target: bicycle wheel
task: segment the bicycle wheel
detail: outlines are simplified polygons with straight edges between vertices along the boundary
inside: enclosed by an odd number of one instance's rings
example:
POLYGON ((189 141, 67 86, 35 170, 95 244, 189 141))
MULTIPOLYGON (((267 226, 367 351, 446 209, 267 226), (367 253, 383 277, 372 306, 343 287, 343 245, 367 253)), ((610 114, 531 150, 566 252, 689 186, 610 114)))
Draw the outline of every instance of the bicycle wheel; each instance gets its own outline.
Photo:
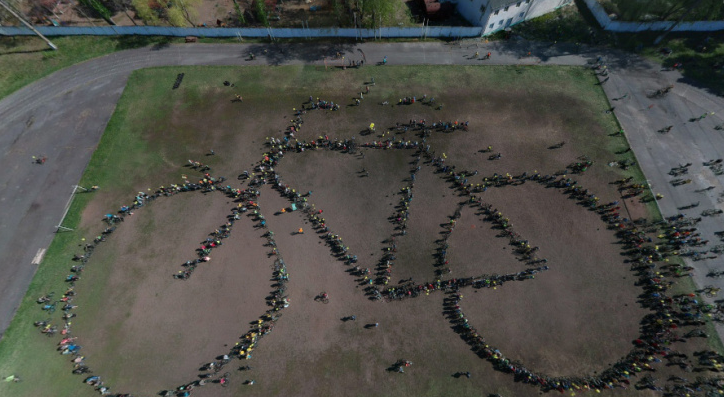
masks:
POLYGON ((329 299, 327 298, 322 298, 321 301, 323 304, 327 304, 329 303, 329 299))

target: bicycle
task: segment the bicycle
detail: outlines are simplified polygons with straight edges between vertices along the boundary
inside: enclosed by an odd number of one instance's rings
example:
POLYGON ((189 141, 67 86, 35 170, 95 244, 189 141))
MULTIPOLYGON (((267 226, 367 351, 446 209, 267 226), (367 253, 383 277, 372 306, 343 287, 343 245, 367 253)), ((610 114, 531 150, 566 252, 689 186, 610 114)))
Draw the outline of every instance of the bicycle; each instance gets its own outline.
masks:
POLYGON ((57 327, 48 323, 42 327, 40 331, 43 334, 49 337, 51 337, 55 335, 57 331, 57 327))
POLYGON ((226 372, 226 374, 225 372, 221 378, 220 376, 218 383, 223 387, 228 387, 229 383, 229 381, 228 379, 230 375, 230 373, 226 372))
POLYGON ((325 292, 321 292, 321 293, 317 295, 314 299, 316 302, 320 302, 324 304, 328 304, 329 302, 328 294, 325 292))
POLYGON ((708 297, 715 297, 721 289, 721 288, 716 287, 712 286, 707 286, 698 291, 708 297))
POLYGON ((41 309, 48 312, 49 313, 54 313, 56 309, 56 306, 57 302, 53 302, 52 304, 45 304, 41 309))
POLYGON ((51 292, 37 299, 36 302, 39 304, 43 304, 51 301, 54 295, 54 292, 51 292))
POLYGON ((708 209, 710 210, 706 210, 702 211, 701 215, 704 216, 713 216, 718 215, 724 213, 724 211, 719 209, 708 209))

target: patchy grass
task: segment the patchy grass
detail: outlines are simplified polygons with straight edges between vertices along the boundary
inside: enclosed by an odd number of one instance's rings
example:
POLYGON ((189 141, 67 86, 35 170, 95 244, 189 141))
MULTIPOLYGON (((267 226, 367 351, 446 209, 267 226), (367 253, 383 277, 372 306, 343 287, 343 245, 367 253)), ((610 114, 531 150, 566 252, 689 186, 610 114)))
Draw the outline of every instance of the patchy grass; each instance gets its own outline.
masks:
POLYGON ((30 83, 61 69, 90 59, 117 51, 153 45, 161 45, 183 42, 183 38, 177 38, 146 36, 102 36, 54 37, 50 39, 59 48, 56 52, 49 48, 45 42, 34 36, 16 36, 11 37, 0 37, 0 70, 4 70, 0 75, 0 99, 30 83))
POLYGON ((78 194, 73 202, 64 222, 65 226, 75 229, 71 232, 61 232, 56 235, 19 308, 0 343, 0 373, 18 375, 23 381, 19 383, 0 383, 0 395, 12 396, 29 396, 46 395, 52 389, 52 395, 87 397, 97 395, 90 387, 78 388, 81 379, 69 376, 68 356, 62 356, 50 347, 57 339, 50 340, 33 327, 32 322, 51 318, 54 325, 61 329, 62 325, 60 305, 52 316, 40 310, 35 299, 53 291, 57 300, 67 287, 63 281, 68 272, 71 257, 82 250, 79 246, 86 242, 79 237, 89 232, 80 226, 80 212, 93 197, 93 194, 78 194), (43 363, 42 370, 38 363, 43 363))
POLYGON ((719 31, 714 33, 701 33, 681 35, 671 35, 657 46, 645 46, 641 51, 644 56, 661 63, 663 67, 672 67, 676 64, 681 64, 680 71, 685 77, 691 79, 695 85, 707 88, 717 95, 724 95, 724 33, 719 31), (668 48, 672 50, 671 55, 667 56, 660 51, 663 48, 668 48))
POLYGON ((553 12, 531 20, 512 26, 513 32, 529 40, 555 42, 566 42, 591 45, 606 45, 611 43, 612 38, 610 33, 601 29, 582 0, 577 0, 572 5, 560 8, 553 12))

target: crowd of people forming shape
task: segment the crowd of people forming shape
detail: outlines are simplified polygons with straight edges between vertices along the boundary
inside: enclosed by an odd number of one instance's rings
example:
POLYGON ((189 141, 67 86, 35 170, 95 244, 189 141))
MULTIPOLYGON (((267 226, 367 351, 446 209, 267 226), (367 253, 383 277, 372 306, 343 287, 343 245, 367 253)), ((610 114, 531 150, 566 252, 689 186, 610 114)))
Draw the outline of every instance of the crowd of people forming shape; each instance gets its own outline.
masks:
MULTIPOLYGON (((259 206, 260 188, 268 183, 289 201, 291 210, 301 210, 329 247, 333 256, 343 262, 371 300, 397 301, 438 292, 445 294, 444 312, 457 334, 496 369, 513 375, 516 381, 528 383, 546 391, 579 391, 627 388, 637 376, 636 387, 663 391, 673 396, 716 390, 724 385, 724 379, 699 377, 694 382, 681 378, 663 388, 656 384, 654 364, 665 360, 684 369, 698 368, 716 371, 723 369, 724 357, 712 351, 699 351, 693 359, 673 349, 673 343, 687 338, 707 335, 698 328, 682 336, 678 329, 685 326, 703 326, 708 314, 719 311, 718 307, 702 303, 691 295, 667 295, 675 277, 686 276, 691 269, 680 265, 667 264, 667 258, 687 247, 701 244, 694 227, 696 220, 681 216, 654 224, 643 220, 632 220, 621 216, 619 202, 601 203, 597 197, 571 177, 583 173, 594 163, 586 157, 579 158, 566 169, 547 176, 537 172, 477 177, 478 172, 459 169, 449 163, 445 155, 438 155, 426 140, 434 132, 449 133, 468 130, 468 122, 442 121, 430 124, 423 120, 415 120, 389 128, 401 132, 409 131, 419 136, 419 140, 400 140, 395 135, 383 140, 359 143, 354 139, 330 139, 327 135, 308 142, 295 137, 302 127, 304 113, 319 109, 338 110, 338 105, 310 97, 310 101, 304 104, 283 136, 267 138, 267 151, 251 172, 245 171, 237 177, 247 188, 232 187, 225 178, 212 176, 210 166, 189 159, 188 167, 201 174, 196 182, 186 177, 183 183, 160 187, 152 193, 138 192, 131 204, 122 206, 118 212, 103 217, 107 228, 72 259, 75 263, 66 279, 68 288, 57 302, 51 294, 37 300, 47 312, 55 311, 55 305, 62 304, 62 339, 58 345, 59 353, 72 356, 73 374, 89 374, 83 381, 103 395, 127 397, 131 394, 112 394, 99 375, 93 375, 72 332, 72 319, 76 314, 74 286, 98 245, 106 240, 124 219, 154 200, 187 192, 219 192, 235 200, 226 221, 211 233, 196 251, 196 257, 184 263, 174 278, 185 280, 211 260, 212 254, 230 235, 236 223, 246 216, 254 222, 254 228, 260 230, 273 259, 273 289, 266 300, 269 307, 229 351, 202 367, 197 379, 159 394, 183 397, 191 395, 194 389, 212 383, 228 386, 229 373, 220 373, 234 359, 249 360, 263 337, 271 332, 290 301, 285 289, 290 276, 274 237, 259 206), (536 372, 507 357, 495 347, 471 324, 460 306, 463 288, 495 288, 507 282, 529 280, 549 268, 546 259, 537 257, 538 248, 522 237, 504 214, 483 199, 486 189, 516 186, 525 183, 537 183, 555 189, 597 214, 621 241, 630 264, 644 293, 639 302, 651 312, 641 321, 641 334, 628 354, 613 365, 596 375, 564 377, 555 377, 536 372), (311 192, 305 194, 285 183, 275 169, 284 156, 311 150, 333 150, 355 156, 363 156, 362 150, 409 150, 414 157, 409 176, 399 191, 400 200, 390 218, 394 226, 393 234, 384 241, 385 250, 374 269, 361 267, 356 256, 322 216, 322 211, 309 202, 311 192), (436 173, 465 199, 450 216, 436 250, 434 280, 418 284, 409 280, 393 285, 391 278, 396 258, 397 240, 406 236, 416 177, 422 166, 433 167, 436 173), (448 243, 465 206, 479 211, 485 221, 514 247, 513 253, 530 265, 526 270, 502 275, 490 274, 458 278, 451 277, 447 255, 448 243)), ((644 187, 628 178, 617 182, 624 197, 640 195, 644 187)), ((47 335, 53 336, 58 330, 49 319, 34 323, 47 335)), ((402 359, 391 367, 401 373, 412 363, 402 359)), ((240 370, 249 371, 250 366, 240 366, 240 370)))

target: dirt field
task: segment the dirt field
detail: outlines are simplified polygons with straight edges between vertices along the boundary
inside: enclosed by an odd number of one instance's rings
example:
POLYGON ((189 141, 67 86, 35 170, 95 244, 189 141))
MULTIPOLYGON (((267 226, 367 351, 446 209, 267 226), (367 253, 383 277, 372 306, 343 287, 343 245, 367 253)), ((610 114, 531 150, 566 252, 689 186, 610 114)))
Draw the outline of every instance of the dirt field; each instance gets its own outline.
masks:
MULTIPOLYGON (((400 301, 373 301, 365 293, 364 279, 331 253, 324 236, 301 211, 290 211, 290 202, 269 184, 259 187, 258 211, 265 216, 265 229, 251 210, 235 222, 230 236, 185 282, 172 278, 212 231, 220 227, 239 203, 218 192, 190 192, 160 198, 134 211, 96 251, 76 288, 77 315, 72 328, 89 366, 117 391, 150 395, 197 379, 198 368, 230 350, 266 310, 265 299, 273 289, 272 268, 276 258, 263 235, 270 229, 290 275, 285 294, 291 301, 270 333, 260 340, 249 361, 233 359, 220 373, 230 372, 228 389, 212 385, 193 390, 193 396, 272 395, 385 395, 534 396, 542 390, 518 381, 478 356, 455 331, 442 300, 451 296, 439 291, 400 301), (386 370, 401 358, 415 363, 400 374, 386 370), (314 300, 322 290, 330 296, 328 305, 314 300), (471 378, 452 375, 470 371, 471 378), (356 321, 341 320, 354 314, 356 321)), ((329 134, 329 139, 420 141, 419 131, 394 131, 394 126, 414 120, 470 122, 468 131, 434 132, 425 142, 450 165, 478 173, 469 180, 475 184, 496 173, 555 173, 585 154, 595 162, 587 173, 571 176, 606 202, 621 199, 612 180, 640 175, 635 167, 626 172, 606 163, 631 157, 622 138, 609 136, 618 130, 604 98, 587 71, 570 69, 383 67, 344 71, 293 67, 285 68, 189 68, 180 90, 168 90, 177 70, 153 69, 135 74, 101 147, 117 134, 142 142, 142 149, 130 151, 118 146, 105 158, 94 158, 91 170, 102 170, 109 182, 84 209, 82 221, 90 240, 104 228, 98 220, 131 201, 136 194, 203 176, 185 166, 190 158, 210 165, 212 176, 226 176, 229 187, 247 189, 249 182, 236 179, 269 153, 268 138, 279 139, 308 96, 341 104, 341 110, 308 110, 295 139, 309 142, 329 134), (396 105, 400 97, 425 95, 436 104, 396 105), (489 161, 488 145, 503 158, 489 161), (377 125, 375 133, 362 134, 371 121, 377 125), (351 106, 360 91, 365 92, 360 106, 351 106), (567 143, 560 149, 548 148, 563 140, 567 143), (232 101, 236 93, 243 94, 243 102, 232 101)), ((461 309, 490 344, 535 372, 553 376, 579 376, 599 374, 631 351, 643 317, 650 313, 636 302, 642 291, 622 254, 621 244, 599 216, 555 189, 531 181, 522 185, 491 188, 477 196, 504 214, 550 268, 529 280, 508 282, 496 288, 462 289, 461 309)), ((353 154, 321 149, 287 154, 274 168, 283 183, 305 195, 317 214, 358 260, 358 266, 375 270, 394 236, 394 261, 389 287, 406 278, 418 283, 433 282, 440 267, 451 269, 441 280, 518 272, 531 268, 485 216, 468 202, 427 159, 417 160, 415 149, 362 149, 353 154), (416 173, 405 236, 395 221, 401 188, 412 184, 411 171, 416 173), (441 236, 458 207, 462 209, 448 243, 447 265, 435 267, 441 236)), ((638 200, 627 200, 621 214, 632 219, 650 215, 638 200)), ((693 339, 675 348, 686 353, 706 348, 705 339, 693 339)), ((653 391, 635 391, 633 383, 629 390, 605 391, 612 395, 653 395, 653 391)), ((679 372, 660 363, 657 378, 679 372)))

